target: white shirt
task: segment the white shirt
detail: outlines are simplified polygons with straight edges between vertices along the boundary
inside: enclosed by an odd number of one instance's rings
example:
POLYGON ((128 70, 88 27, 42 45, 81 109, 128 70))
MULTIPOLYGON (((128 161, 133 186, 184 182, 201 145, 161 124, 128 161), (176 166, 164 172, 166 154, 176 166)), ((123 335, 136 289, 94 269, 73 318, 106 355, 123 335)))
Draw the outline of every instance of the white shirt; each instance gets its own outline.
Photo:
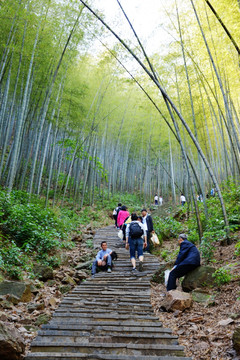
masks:
POLYGON ((182 201, 186 201, 186 199, 184 195, 181 195, 180 199, 181 203, 182 201))

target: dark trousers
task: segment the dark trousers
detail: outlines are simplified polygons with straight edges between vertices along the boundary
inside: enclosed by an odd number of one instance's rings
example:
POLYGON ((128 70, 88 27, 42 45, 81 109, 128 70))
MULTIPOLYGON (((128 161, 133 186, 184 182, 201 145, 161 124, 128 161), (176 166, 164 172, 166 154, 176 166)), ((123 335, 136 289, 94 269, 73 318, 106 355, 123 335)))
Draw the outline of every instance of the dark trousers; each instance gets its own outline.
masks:
POLYGON ((117 215, 113 215, 113 217, 115 221, 115 225, 117 228, 117 215))
POLYGON ((197 267, 198 267, 197 265, 193 265, 189 264, 191 265, 182 265, 178 266, 170 272, 167 287, 167 291, 173 290, 176 289, 176 279, 181 277, 185 275, 189 272, 193 270, 197 267))
POLYGON ((142 250, 145 252, 147 252, 145 251, 150 252, 150 238, 151 232, 147 231, 147 247, 146 247, 142 250))
POLYGON ((98 270, 103 271, 107 270, 108 267, 111 267, 112 269, 112 259, 110 254, 109 256, 108 254, 107 259, 106 265, 102 266, 98 266, 97 260, 94 260, 93 264, 92 265, 92 272, 91 270, 92 275, 95 275, 97 271, 98 270))

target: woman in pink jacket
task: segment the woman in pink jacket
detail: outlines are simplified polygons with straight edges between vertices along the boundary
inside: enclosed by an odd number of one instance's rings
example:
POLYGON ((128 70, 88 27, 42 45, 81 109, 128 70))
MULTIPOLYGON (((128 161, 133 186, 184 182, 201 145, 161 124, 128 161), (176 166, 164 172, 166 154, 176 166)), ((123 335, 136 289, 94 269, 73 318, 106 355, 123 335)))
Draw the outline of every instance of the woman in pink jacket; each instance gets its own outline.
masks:
POLYGON ((129 212, 127 211, 127 207, 123 205, 121 208, 121 209, 118 214, 117 220, 117 224, 120 229, 121 229, 124 222, 126 218, 130 216, 129 212))

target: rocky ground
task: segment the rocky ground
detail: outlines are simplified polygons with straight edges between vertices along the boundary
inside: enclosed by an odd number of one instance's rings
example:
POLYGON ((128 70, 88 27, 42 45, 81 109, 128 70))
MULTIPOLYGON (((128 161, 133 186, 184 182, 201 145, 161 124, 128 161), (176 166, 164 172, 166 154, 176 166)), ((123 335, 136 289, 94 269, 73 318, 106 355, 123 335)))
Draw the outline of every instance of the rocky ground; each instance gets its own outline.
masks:
MULTIPOLYGON (((152 304, 157 315, 165 327, 170 327, 179 338, 179 343, 185 347, 187 356, 191 356, 193 360, 217 360, 240 359, 233 348, 232 339, 233 333, 235 329, 240 323, 240 289, 239 272, 240 264, 238 259, 234 256, 235 244, 232 245, 224 247, 218 247, 215 253, 216 267, 222 266, 226 264, 232 264, 232 271, 233 279, 230 283, 222 285, 220 288, 216 287, 205 289, 207 293, 214 296, 214 301, 208 304, 194 302, 192 307, 182 312, 177 310, 173 312, 165 312, 161 307, 164 302, 166 294, 165 285, 153 283, 152 288, 152 304)), ((166 246, 172 250, 176 245, 170 242, 166 246)), ((178 284, 178 290, 181 290, 181 284, 178 284)))
MULTIPOLYGON (((77 244, 75 248, 64 252, 63 256, 64 260, 64 264, 58 269, 53 271, 52 277, 49 273, 50 279, 35 280, 31 280, 32 288, 29 298, 19 302, 17 298, 6 295, 0 295, 0 332, 1 333, 15 328, 19 331, 26 346, 23 356, 28 352, 31 342, 36 336, 41 325, 48 322, 64 295, 86 278, 90 276, 92 259, 95 257, 96 251, 87 246, 85 240, 91 240, 94 234, 93 229, 82 229, 84 235, 80 236, 74 236, 72 240, 77 244), (1 326, 6 326, 3 330, 1 326)), ((15 336, 15 333, 9 333, 9 337, 15 336)), ((26 279, 23 283, 29 283, 26 279)), ((9 354, 6 359, 10 360, 9 354)), ((20 340, 20 348, 22 344, 20 340)), ((0 353, 2 354, 0 345, 0 353)))

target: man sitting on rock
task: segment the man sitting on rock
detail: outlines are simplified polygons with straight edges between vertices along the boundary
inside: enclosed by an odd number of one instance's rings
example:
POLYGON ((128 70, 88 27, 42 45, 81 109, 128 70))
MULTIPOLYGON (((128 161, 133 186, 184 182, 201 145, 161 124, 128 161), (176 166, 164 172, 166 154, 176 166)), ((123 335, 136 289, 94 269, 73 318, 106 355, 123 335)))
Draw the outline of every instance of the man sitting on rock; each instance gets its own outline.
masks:
POLYGON ((197 267, 200 266, 200 254, 198 250, 195 245, 187 240, 187 238, 186 234, 180 234, 178 240, 178 242, 180 246, 180 250, 178 255, 174 266, 169 275, 167 286, 167 291, 171 290, 176 289, 176 279, 181 277, 185 275, 189 272, 193 270, 197 267))
POLYGON ((112 255, 112 250, 107 248, 107 244, 106 241, 102 241, 101 244, 101 248, 103 249, 99 251, 92 265, 92 277, 94 277, 97 271, 97 269, 102 270, 102 271, 107 270, 107 272, 111 273, 112 264, 112 260, 111 253, 112 255))

